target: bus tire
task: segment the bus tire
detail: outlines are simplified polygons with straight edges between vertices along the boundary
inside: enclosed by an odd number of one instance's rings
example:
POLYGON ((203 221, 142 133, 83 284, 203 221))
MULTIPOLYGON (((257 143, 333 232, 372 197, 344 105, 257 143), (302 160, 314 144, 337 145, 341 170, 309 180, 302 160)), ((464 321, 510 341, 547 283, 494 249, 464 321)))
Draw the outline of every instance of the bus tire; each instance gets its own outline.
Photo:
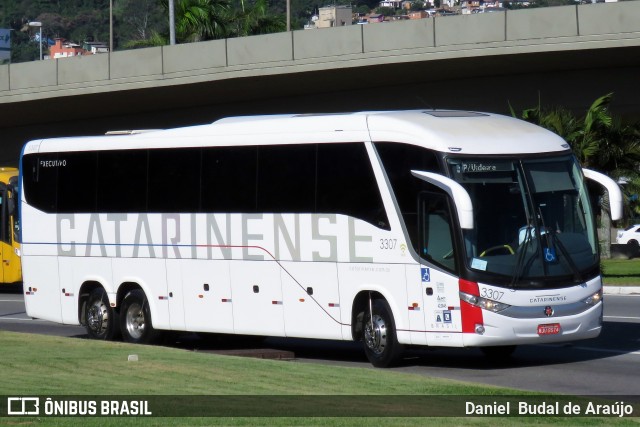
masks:
POLYGON ((365 312, 363 331, 363 341, 365 354, 372 365, 379 368, 384 368, 393 366, 397 362, 403 351, 403 347, 397 340, 395 324, 391 310, 386 300, 382 299, 377 299, 372 302, 373 320, 370 311, 365 312))
POLYGON ((126 294, 123 300, 120 312, 120 325, 124 341, 132 343, 147 344, 154 342, 158 335, 152 325, 151 314, 147 297, 143 291, 139 289, 134 289, 126 294))
POLYGON ((103 288, 96 288, 90 294, 84 312, 84 321, 87 332, 91 338, 101 340, 111 340, 115 338, 119 335, 119 327, 118 314, 111 306, 107 294, 103 288))

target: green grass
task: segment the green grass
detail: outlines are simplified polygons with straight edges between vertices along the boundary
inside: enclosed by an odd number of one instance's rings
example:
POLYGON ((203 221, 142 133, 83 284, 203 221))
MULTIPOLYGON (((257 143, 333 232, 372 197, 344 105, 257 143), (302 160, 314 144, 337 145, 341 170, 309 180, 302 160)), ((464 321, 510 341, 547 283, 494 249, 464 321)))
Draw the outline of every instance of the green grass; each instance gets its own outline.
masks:
POLYGON ((605 285, 625 286, 640 286, 640 258, 636 258, 632 259, 602 259, 603 275, 603 280, 605 285))
POLYGON ((506 393, 500 389, 423 377, 367 368, 349 368, 224 356, 156 346, 132 345, 120 342, 105 342, 81 339, 0 332, 0 346, 3 350, 3 377, 0 389, 1 395, 48 394, 126 394, 181 395, 185 394, 224 395, 268 394, 272 395, 327 394, 467 394, 506 393), (127 357, 132 354, 138 355, 139 362, 129 362, 127 357))
MULTIPOLYGON (((81 395, 92 397, 116 395, 127 397, 157 395, 197 395, 248 396, 263 395, 267 399, 276 396, 336 396, 336 402, 349 401, 349 396, 372 395, 371 399, 399 396, 426 395, 477 396, 522 396, 535 394, 522 391, 370 368, 357 368, 223 356, 155 346, 138 346, 115 342, 103 342, 80 339, 0 332, 0 348, 2 352, 2 369, 0 373, 0 396, 40 396, 81 395), (128 355, 138 355, 138 362, 128 362, 128 355)), ((379 426, 464 425, 492 426, 497 425, 640 425, 638 418, 502 418, 480 417, 468 418, 458 417, 430 418, 415 418, 293 417, 254 418, 250 417, 170 418, 40 417, 0 418, 0 425, 29 426, 134 426, 179 425, 191 426, 212 425, 307 425, 340 426, 369 424, 379 426)), ((381 405, 379 400, 372 405, 381 405)))

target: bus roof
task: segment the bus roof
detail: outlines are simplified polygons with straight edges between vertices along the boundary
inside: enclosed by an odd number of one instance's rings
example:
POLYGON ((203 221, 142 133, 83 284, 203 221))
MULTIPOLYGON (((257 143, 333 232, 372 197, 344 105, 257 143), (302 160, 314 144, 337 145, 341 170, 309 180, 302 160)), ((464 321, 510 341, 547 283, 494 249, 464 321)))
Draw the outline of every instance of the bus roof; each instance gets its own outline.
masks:
POLYGON ((310 143, 372 141, 404 142, 422 146, 438 151, 465 154, 522 154, 569 151, 569 145, 559 136, 543 128, 515 118, 488 113, 442 110, 411 110, 407 111, 378 111, 332 114, 301 114, 250 116, 225 118, 210 124, 124 135, 60 138, 28 142, 23 153, 43 152, 176 147, 310 143))

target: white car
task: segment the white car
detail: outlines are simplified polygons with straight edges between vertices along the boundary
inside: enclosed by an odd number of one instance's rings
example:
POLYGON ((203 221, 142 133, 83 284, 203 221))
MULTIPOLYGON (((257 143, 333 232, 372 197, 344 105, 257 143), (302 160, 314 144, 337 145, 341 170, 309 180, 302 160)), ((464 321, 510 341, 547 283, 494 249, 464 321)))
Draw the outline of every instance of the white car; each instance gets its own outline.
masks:
POLYGON ((620 230, 617 232, 616 243, 621 244, 627 244, 636 248, 640 246, 640 224, 636 224, 626 228, 625 230, 620 230))

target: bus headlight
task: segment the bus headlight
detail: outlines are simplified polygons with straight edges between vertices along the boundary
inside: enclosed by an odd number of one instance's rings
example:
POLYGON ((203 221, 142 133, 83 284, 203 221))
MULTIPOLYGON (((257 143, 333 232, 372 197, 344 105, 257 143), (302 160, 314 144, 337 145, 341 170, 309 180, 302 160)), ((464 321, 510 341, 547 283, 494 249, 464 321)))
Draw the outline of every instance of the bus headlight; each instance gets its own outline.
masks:
POLYGON ((603 294, 602 287, 600 290, 582 301, 584 303, 590 306, 594 306, 603 300, 603 294))
POLYGON ((461 300, 462 300, 470 304, 481 308, 490 311, 497 313, 506 309, 510 307, 510 305, 502 303, 496 301, 473 295, 463 292, 459 292, 461 300))

